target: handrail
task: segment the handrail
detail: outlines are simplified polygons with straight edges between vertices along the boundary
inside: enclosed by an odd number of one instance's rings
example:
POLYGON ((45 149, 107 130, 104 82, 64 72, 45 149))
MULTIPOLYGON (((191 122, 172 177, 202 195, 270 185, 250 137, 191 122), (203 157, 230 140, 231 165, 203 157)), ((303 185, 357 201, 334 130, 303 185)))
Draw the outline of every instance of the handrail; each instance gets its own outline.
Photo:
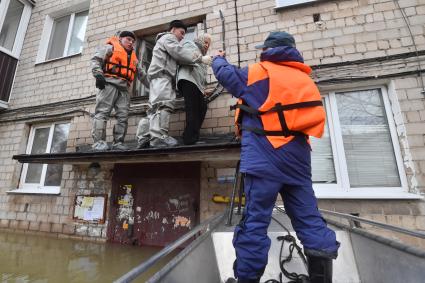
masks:
POLYGON ((365 223, 378 227, 392 231, 397 232, 408 235, 423 239, 425 239, 425 233, 408 229, 395 226, 363 218, 360 217, 347 214, 331 211, 323 209, 319 209, 320 212, 326 214, 336 216, 350 220, 350 226, 353 221, 356 221, 365 223))
POLYGON ((114 281, 114 283, 125 283, 133 281, 137 277, 151 267, 161 259, 173 251, 199 232, 205 229, 209 230, 211 225, 219 221, 225 214, 219 214, 215 216, 200 224, 184 235, 172 243, 163 248, 163 249, 125 274, 119 278, 114 281))

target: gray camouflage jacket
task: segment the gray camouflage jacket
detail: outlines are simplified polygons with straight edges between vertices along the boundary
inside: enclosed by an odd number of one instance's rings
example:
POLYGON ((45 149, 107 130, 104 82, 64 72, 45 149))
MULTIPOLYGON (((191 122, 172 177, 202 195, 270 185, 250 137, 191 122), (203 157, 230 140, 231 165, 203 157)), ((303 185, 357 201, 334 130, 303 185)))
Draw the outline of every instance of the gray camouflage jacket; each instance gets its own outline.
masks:
POLYGON ((152 80, 158 77, 168 76, 174 78, 176 75, 178 65, 188 65, 196 63, 202 61, 202 55, 199 49, 196 51, 187 48, 180 44, 175 35, 169 32, 157 34, 156 43, 153 52, 152 60, 148 70, 148 79, 152 80))
MULTIPOLYGON (((190 65, 181 65, 178 70, 177 81, 182 80, 186 80, 191 82, 196 85, 199 90, 204 94, 205 89, 207 72, 207 66, 201 62, 190 65)), ((187 50, 192 50, 192 52, 197 52, 201 53, 201 51, 197 45, 192 41, 187 41, 183 43, 183 47, 187 50)))
MULTIPOLYGON (((99 73, 103 74, 103 68, 107 58, 111 57, 113 52, 113 46, 109 44, 105 45, 97 48, 95 55, 92 57, 90 62, 93 76, 99 73)), ((111 84, 122 90, 128 90, 128 84, 125 80, 113 77, 105 77, 106 82, 111 84)), ((144 85, 149 86, 149 83, 146 74, 145 70, 141 66, 140 60, 137 66, 137 77, 144 85)))

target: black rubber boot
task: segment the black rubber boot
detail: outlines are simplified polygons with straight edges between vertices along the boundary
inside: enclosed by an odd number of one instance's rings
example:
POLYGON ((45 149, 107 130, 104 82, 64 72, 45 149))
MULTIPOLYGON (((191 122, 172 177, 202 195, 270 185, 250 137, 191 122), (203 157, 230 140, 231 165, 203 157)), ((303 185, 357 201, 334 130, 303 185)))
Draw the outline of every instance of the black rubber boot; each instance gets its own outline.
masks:
POLYGON ((331 283, 332 281, 332 259, 326 258, 321 257, 307 256, 308 270, 310 281, 312 283, 331 283))

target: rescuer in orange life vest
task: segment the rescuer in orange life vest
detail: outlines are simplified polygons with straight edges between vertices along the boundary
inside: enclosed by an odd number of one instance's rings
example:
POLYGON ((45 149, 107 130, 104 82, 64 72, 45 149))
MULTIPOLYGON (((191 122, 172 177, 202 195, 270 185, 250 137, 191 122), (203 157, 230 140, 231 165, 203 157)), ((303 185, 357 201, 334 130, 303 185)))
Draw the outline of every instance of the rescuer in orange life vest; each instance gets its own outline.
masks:
MULTIPOLYGON (((318 88, 309 76, 311 68, 303 63, 303 57, 296 48, 294 38, 286 32, 271 32, 263 44, 257 47, 263 50, 260 62, 241 69, 229 64, 224 57, 224 52, 219 51, 213 60, 212 68, 217 79, 231 94, 240 99, 236 107, 236 126, 241 136, 241 158, 240 171, 245 173, 244 189, 246 198, 246 204, 242 220, 235 228, 233 243, 236 253, 236 260, 234 264, 234 273, 239 282, 259 282, 266 267, 271 240, 266 236, 277 194, 281 194, 287 214, 298 237, 302 244, 307 258, 310 282, 332 282, 332 259, 336 259, 339 244, 336 240, 335 232, 328 228, 317 208, 317 201, 312 188, 311 163, 309 136, 322 137, 325 121, 325 113, 318 88)), ((236 282, 233 278, 227 282, 236 282)))
POLYGON ((126 150, 128 149, 124 142, 128 124, 129 101, 128 88, 136 77, 140 79, 144 85, 148 85, 144 70, 140 66, 134 50, 134 46, 136 38, 134 33, 130 31, 123 31, 108 39, 105 45, 97 49, 95 54, 91 61, 92 73, 96 80, 96 86, 99 90, 96 100, 95 114, 93 120, 92 135, 94 142, 92 149, 98 151, 108 150, 109 148, 106 142, 106 123, 110 116, 112 110, 115 109, 115 113, 117 121, 113 129, 113 139, 112 150, 126 150))

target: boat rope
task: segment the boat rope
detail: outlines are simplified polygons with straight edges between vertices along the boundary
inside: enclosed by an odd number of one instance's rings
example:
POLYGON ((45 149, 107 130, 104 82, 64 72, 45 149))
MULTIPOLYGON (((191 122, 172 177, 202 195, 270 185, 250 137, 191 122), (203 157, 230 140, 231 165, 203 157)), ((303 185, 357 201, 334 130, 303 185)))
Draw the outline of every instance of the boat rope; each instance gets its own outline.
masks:
MULTIPOLYGON (((296 250, 299 256, 307 269, 307 262, 305 257, 300 246, 296 243, 296 239, 290 233, 289 229, 282 223, 273 216, 271 218, 286 231, 286 235, 277 237, 277 241, 282 241, 279 256, 279 264, 281 271, 279 275, 279 281, 274 279, 269 279, 264 283, 283 283, 283 275, 290 280, 289 283, 309 283, 310 281, 308 276, 304 274, 298 274, 294 272, 290 272, 285 269, 285 265, 292 260, 293 251, 296 250), (288 256, 284 260, 282 257, 285 241, 289 242, 289 252, 288 256)), ((238 182, 239 171, 240 167, 240 161, 238 161, 236 168, 235 174, 235 178, 233 186, 232 195, 230 201, 230 207, 228 217, 227 225, 230 226, 231 224, 235 201, 235 196, 237 189, 239 192, 239 199, 242 199, 242 195, 243 182, 244 176, 241 177, 241 181, 238 182)), ((274 208, 283 214, 287 214, 285 210, 275 205, 274 208)), ((241 203, 239 201, 239 206, 241 203)))
MULTIPOLYGON (((305 257, 300 246, 296 242, 295 237, 291 235, 289 229, 274 217, 271 218, 285 230, 287 234, 283 236, 278 236, 277 239, 278 241, 282 241, 279 256, 279 264, 281 271, 279 275, 279 281, 274 279, 270 279, 264 282, 267 283, 283 283, 283 275, 290 280, 289 283, 306 283, 310 282, 308 276, 304 274, 299 274, 295 272, 290 272, 285 269, 285 264, 289 263, 292 259, 294 250, 296 250, 299 256, 303 262, 305 266, 307 266, 307 262, 305 257), (282 258, 284 247, 285 242, 289 242, 289 253, 287 257, 283 259, 282 258)), ((274 207, 281 212, 287 214, 284 210, 276 206, 274 207)))

